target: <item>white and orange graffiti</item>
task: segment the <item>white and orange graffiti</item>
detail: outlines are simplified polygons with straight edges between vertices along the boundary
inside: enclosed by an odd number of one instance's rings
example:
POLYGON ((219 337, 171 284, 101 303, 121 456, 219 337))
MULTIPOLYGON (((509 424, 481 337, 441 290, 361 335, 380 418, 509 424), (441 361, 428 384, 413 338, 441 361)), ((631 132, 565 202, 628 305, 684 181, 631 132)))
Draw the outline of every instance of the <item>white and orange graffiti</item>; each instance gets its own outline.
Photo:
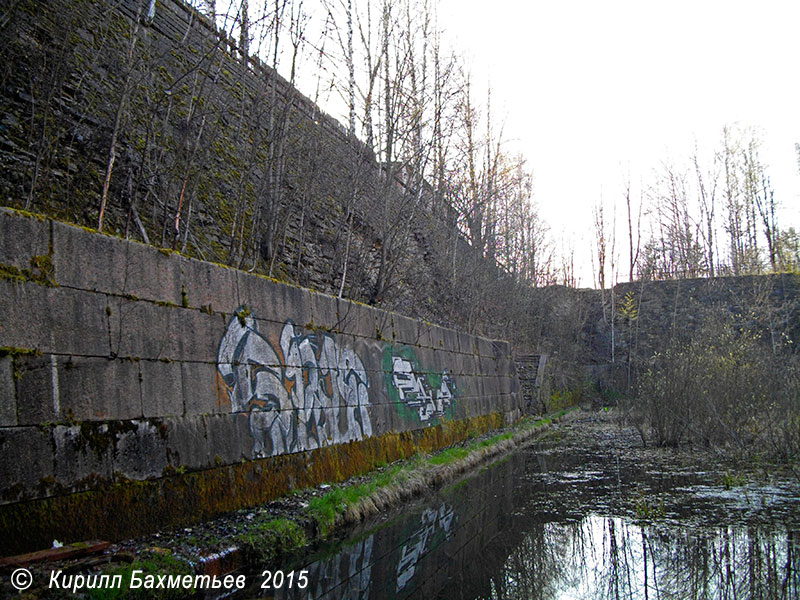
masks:
POLYGON ((275 348, 258 330, 257 319, 241 306, 229 321, 218 348, 217 367, 231 404, 231 413, 248 413, 250 430, 253 440, 252 453, 255 458, 316 448, 327 445, 362 439, 373 434, 369 415, 368 378, 362 361, 353 349, 338 344, 334 336, 328 333, 303 333, 290 320, 286 321, 281 332, 279 344, 275 348))

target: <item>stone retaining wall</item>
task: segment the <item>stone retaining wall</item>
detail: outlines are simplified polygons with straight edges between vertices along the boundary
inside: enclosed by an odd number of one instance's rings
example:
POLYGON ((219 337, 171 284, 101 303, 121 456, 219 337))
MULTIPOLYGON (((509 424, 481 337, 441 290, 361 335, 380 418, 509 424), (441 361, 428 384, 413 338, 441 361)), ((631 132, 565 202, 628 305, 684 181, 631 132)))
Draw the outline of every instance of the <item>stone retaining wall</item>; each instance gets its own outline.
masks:
POLYGON ((429 450, 519 417, 521 402, 508 344, 469 335, 228 268, 7 209, 0 209, 0 482, 0 537, 5 554, 62 541, 100 537, 111 539, 170 524, 181 524, 276 496, 293 487, 340 479, 421 449, 429 450))

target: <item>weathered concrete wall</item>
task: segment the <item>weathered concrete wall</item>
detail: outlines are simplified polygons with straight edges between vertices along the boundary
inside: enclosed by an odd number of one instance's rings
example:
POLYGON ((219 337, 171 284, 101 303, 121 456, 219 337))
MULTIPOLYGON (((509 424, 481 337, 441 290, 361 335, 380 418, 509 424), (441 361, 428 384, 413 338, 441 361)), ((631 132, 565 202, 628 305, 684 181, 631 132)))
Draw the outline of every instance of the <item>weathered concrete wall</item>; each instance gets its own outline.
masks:
POLYGON ((228 268, 6 209, 0 209, 0 347, 0 537, 4 552, 20 551, 58 540, 129 535, 159 525, 183 523, 278 495, 293 487, 344 477, 422 449, 431 449, 519 417, 520 400, 508 344, 472 336, 228 268))

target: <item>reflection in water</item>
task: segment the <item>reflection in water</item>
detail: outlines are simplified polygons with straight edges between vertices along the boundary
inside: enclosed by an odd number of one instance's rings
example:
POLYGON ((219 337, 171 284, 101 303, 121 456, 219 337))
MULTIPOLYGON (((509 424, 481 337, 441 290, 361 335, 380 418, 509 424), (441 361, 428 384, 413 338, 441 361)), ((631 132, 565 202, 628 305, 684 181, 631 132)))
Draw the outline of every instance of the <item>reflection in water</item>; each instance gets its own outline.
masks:
POLYGON ((528 532, 504 564, 493 584, 491 598, 545 599, 578 598, 636 599, 659 598, 681 599, 708 598, 791 599, 800 596, 800 578, 796 539, 797 533, 781 534, 748 527, 735 527, 699 532, 649 525, 641 526, 621 518, 590 515, 578 523, 567 524, 549 523, 528 532))
POLYGON ((769 486, 749 485, 733 491, 719 487, 713 474, 669 465, 641 465, 637 459, 603 453, 569 454, 542 450, 521 452, 400 513, 374 531, 362 532, 355 542, 299 568, 309 568, 307 589, 276 590, 274 598, 346 600, 405 598, 554 600, 591 598, 626 599, 800 599, 800 491, 796 482, 769 486), (653 507, 646 522, 639 520, 646 499, 653 507))
POLYGON ((357 600, 366 600, 370 597, 371 569, 371 560, 373 540, 373 535, 349 546, 346 551, 340 552, 328 560, 318 561, 309 566, 308 580, 310 584, 309 588, 304 591, 300 590, 298 597, 307 598, 318 598, 333 597, 328 594, 330 589, 335 589, 337 598, 357 600))
POLYGON ((421 518, 421 527, 406 541, 401 550, 397 568, 397 580, 396 591, 403 590, 414 575, 416 566, 420 559, 424 554, 430 540, 440 531, 444 533, 446 539, 449 539, 454 513, 452 509, 443 504, 437 509, 425 509, 421 518))

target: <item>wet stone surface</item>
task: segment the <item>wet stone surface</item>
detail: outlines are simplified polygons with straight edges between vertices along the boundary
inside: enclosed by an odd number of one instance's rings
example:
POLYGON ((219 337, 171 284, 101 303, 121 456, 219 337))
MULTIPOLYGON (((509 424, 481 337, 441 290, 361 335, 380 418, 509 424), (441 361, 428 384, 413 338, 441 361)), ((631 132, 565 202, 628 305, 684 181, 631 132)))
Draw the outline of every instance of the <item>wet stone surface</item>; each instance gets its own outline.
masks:
POLYGON ((305 572, 304 586, 284 578, 278 589, 262 575, 280 570, 274 564, 250 569, 250 587, 237 597, 317 599, 440 598, 554 599, 567 598, 800 598, 800 479, 790 471, 760 466, 752 461, 731 463, 707 452, 642 448, 636 431, 620 428, 607 413, 582 413, 552 428, 547 439, 524 449, 419 501, 351 530, 349 538, 279 568, 284 573, 305 572))

